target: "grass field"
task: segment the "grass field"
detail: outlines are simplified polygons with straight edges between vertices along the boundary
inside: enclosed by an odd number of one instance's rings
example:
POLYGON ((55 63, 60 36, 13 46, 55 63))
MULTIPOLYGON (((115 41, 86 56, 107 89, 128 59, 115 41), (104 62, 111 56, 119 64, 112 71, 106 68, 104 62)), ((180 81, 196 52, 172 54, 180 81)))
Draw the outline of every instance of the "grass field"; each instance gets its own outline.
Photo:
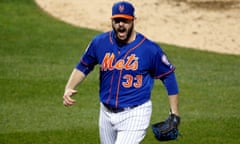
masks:
MULTIPOLYGON (((99 143, 98 124, 98 113, 99 109, 98 94, 98 67, 92 72, 78 89, 79 93, 75 96, 77 103, 73 107, 67 108, 62 105, 62 97, 65 84, 73 68, 78 61, 85 48, 90 40, 98 31, 75 27, 55 19, 43 12, 34 4, 33 0, 0 0, 0 93, 0 144, 95 144, 99 143)), ((239 102, 240 86, 240 56, 219 54, 189 49, 165 44, 161 44, 163 49, 167 52, 170 58, 177 68, 176 70, 180 88, 180 109, 182 120, 180 130, 182 135, 178 140, 168 143, 191 144, 240 144, 240 122, 239 102)), ((160 81, 156 81, 152 95, 153 105, 153 113, 151 123, 157 122, 166 118, 168 113, 168 103, 165 90, 163 89, 160 81)), ((155 144, 159 143, 154 138, 150 128, 143 143, 146 144, 155 144)))

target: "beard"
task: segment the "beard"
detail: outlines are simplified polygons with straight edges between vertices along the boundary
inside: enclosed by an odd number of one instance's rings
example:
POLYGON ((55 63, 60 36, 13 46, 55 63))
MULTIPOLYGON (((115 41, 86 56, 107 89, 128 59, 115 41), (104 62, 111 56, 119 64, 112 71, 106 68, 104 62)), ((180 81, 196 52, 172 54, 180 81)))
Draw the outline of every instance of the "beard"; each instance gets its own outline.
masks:
POLYGON ((116 39, 119 45, 122 45, 128 43, 133 32, 134 26, 134 24, 132 24, 132 26, 128 29, 122 26, 118 28, 115 28, 112 24, 113 31, 114 29, 116 39))

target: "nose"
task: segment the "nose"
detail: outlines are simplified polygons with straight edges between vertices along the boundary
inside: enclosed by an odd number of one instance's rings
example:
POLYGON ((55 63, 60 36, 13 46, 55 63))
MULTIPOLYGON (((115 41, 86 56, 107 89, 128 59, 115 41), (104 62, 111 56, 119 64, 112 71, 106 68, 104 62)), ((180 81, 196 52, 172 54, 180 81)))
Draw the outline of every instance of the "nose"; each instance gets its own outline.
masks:
POLYGON ((120 26, 123 26, 124 24, 123 20, 122 22, 121 20, 119 23, 120 26))

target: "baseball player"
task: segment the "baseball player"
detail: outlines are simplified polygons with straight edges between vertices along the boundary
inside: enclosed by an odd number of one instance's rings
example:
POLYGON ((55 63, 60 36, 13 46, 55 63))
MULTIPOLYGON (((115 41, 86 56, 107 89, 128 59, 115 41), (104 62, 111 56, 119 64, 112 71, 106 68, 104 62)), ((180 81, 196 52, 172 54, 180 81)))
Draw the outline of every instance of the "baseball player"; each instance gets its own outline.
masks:
POLYGON ((135 19, 134 8, 132 4, 128 2, 121 1, 114 4, 112 8, 112 15, 111 19, 112 25, 112 30, 95 36, 89 44, 81 59, 73 71, 66 85, 62 103, 66 106, 72 106, 76 101, 71 96, 78 92, 75 89, 79 84, 93 69, 96 64, 100 65, 100 88, 99 93, 100 105, 99 124, 100 140, 102 144, 138 144, 143 140, 149 125, 152 111, 151 92, 154 83, 154 79, 160 79, 163 83, 168 93, 170 108, 173 114, 178 115, 178 87, 174 72, 175 68, 168 60, 167 57, 161 48, 155 43, 134 30, 135 19))

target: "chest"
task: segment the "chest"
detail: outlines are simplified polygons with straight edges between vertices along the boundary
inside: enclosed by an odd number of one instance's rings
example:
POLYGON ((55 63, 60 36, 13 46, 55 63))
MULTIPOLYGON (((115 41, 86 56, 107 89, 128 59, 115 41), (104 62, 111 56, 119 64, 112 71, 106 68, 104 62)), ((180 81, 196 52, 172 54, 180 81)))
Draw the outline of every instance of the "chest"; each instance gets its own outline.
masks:
POLYGON ((134 71, 139 71, 148 69, 151 63, 151 57, 147 52, 146 48, 142 46, 136 47, 132 46, 134 47, 129 46, 123 47, 114 46, 108 45, 110 46, 105 45, 98 49, 97 53, 97 60, 98 62, 101 66, 101 70, 104 71, 115 70, 134 71))

